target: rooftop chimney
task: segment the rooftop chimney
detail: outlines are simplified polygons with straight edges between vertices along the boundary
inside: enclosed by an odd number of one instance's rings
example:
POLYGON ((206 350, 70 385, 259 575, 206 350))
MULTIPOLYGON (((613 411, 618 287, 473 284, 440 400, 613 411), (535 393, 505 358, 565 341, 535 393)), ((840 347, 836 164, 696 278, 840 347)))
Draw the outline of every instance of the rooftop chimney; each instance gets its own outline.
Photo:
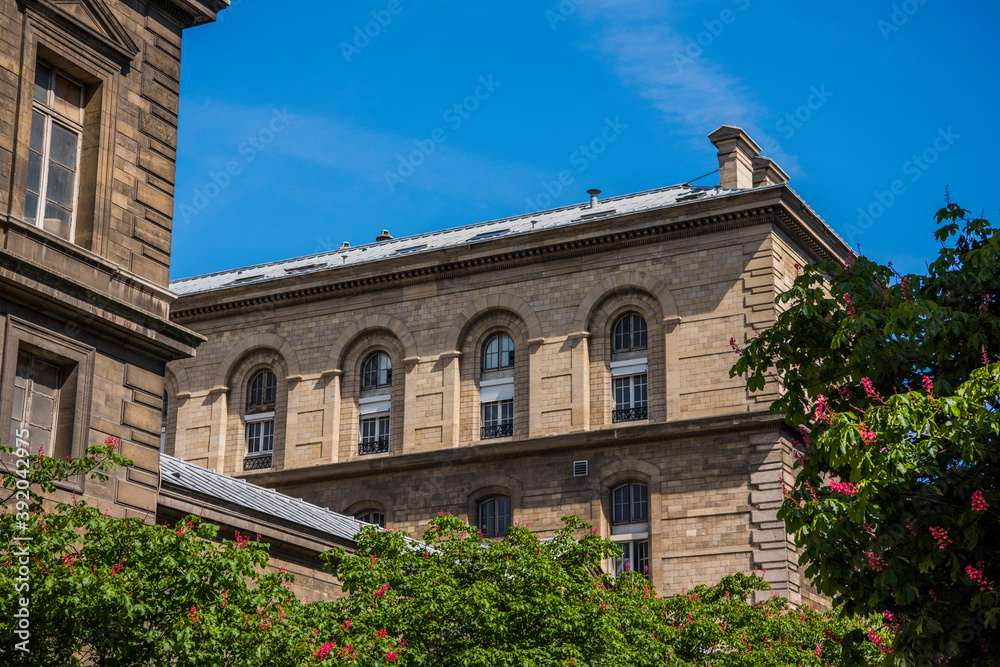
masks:
POLYGON ((388 230, 382 230, 382 233, 376 237, 376 242, 380 242, 394 239, 389 233, 388 230))
POLYGON ((348 248, 350 247, 350 243, 347 241, 346 241, 342 243, 341 248, 348 248))
POLYGON ((746 133, 742 128, 724 125, 707 136, 718 150, 720 186, 726 189, 749 189, 755 185, 753 160, 760 155, 761 149, 746 133))
POLYGON ((597 196, 601 194, 601 189, 590 189, 586 192, 590 195, 590 209, 596 208, 599 201, 597 196))
POLYGON ((765 157, 755 157, 752 162, 753 166, 753 187, 758 187, 764 185, 771 185, 789 181, 788 175, 777 165, 773 159, 765 157))

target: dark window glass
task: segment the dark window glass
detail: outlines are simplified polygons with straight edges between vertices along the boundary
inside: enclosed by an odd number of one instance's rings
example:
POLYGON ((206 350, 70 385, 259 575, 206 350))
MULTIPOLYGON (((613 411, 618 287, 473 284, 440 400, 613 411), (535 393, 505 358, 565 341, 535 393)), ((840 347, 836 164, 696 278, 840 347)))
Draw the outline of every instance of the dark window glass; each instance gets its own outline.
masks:
POLYGON ((646 349, 647 345, 647 326, 645 320, 639 313, 628 313, 617 320, 613 328, 613 352, 621 352, 646 349))
POLYGON ((489 371, 513 367, 514 363, 514 343, 510 336, 506 334, 495 334, 488 339, 483 349, 483 356, 482 367, 484 371, 489 371))
POLYGON ((247 398, 247 413, 267 412, 275 410, 277 383, 276 375, 271 370, 265 370, 255 374, 250 383, 247 398))
POLYGON ((612 523, 618 524, 643 522, 648 520, 648 494, 646 485, 639 483, 628 483, 615 487, 612 491, 612 523))
POLYGON ((363 365, 362 380, 362 388, 367 389, 391 385, 392 379, 392 365, 389 356, 383 352, 376 352, 368 357, 363 365))
POLYGON ((484 537, 499 537, 505 535, 511 526, 511 514, 510 499, 503 497, 494 497, 479 503, 479 527, 484 537))
POLYGON ((358 520, 367 523, 377 525, 383 528, 385 527, 385 518, 384 514, 375 510, 371 510, 360 513, 354 517, 358 520))

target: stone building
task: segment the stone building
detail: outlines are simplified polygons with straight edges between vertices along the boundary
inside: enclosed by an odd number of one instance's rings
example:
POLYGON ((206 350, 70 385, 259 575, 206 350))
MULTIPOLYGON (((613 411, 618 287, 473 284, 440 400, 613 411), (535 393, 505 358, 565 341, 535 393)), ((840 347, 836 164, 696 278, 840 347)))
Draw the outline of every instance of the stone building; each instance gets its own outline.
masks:
POLYGON ((740 128, 723 126, 708 136, 718 150, 720 186, 681 185, 600 200, 598 190, 583 204, 396 239, 385 230, 370 244, 176 281, 171 321, 206 337, 196 357, 168 364, 167 454, 303 498, 314 504, 419 535, 428 520, 443 510, 466 518, 487 536, 501 535, 512 521, 523 520, 544 537, 560 526, 563 515, 577 514, 623 546, 623 556, 608 567, 641 569, 664 594, 763 566, 775 589, 795 601, 821 603, 801 577, 793 544, 775 515, 793 464, 784 425, 766 409, 775 395, 750 395, 727 372, 734 359, 729 341, 774 322, 774 295, 789 286, 799 264, 844 256, 850 250, 787 185, 787 177, 740 128))
POLYGON ((32 447, 54 457, 78 456, 110 435, 120 439, 123 453, 136 463, 105 483, 76 478, 65 488, 117 515, 153 516, 159 482, 159 453, 164 364, 191 355, 203 338, 169 320, 169 307, 176 297, 168 288, 168 279, 182 34, 184 28, 213 21, 229 0, 0 0, 0 97, 3 101, 0 123, 0 360, 0 439, 11 444, 20 430, 32 447))

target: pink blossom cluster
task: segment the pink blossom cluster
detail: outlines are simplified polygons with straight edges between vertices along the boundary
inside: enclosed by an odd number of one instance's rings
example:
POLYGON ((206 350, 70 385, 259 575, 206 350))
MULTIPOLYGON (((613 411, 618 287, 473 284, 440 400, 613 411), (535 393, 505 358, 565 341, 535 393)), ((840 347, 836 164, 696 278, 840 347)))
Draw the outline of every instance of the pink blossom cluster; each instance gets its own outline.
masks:
POLYGON ((829 486, 834 491, 853 497, 858 491, 858 485, 845 482, 830 482, 829 486))
POLYGON ((929 396, 933 397, 933 382, 929 376, 924 375, 922 379, 922 384, 925 391, 929 396))
POLYGON ((874 444, 876 440, 876 433, 867 427, 864 423, 859 423, 859 429, 860 435, 865 445, 870 446, 874 444))
POLYGON ((837 644, 841 644, 841 639, 835 633, 828 629, 825 629, 823 632, 826 637, 837 644))
POLYGON ((883 653, 890 653, 892 650, 884 641, 882 637, 873 631, 869 631, 867 634, 868 639, 883 653))
POLYGON ((880 572, 884 569, 882 557, 872 552, 866 552, 865 555, 868 560, 869 564, 876 572, 880 572))
POLYGON ((823 420, 830 421, 829 412, 830 412, 830 408, 824 395, 820 394, 817 397, 817 402, 814 409, 814 418, 817 420, 823 420))
POLYGON ((946 529, 939 527, 931 527, 929 530, 934 538, 938 543, 940 549, 944 549, 952 543, 952 539, 949 537, 946 529))
POLYGON ((375 596, 379 598, 383 597, 387 591, 389 587, 389 583, 384 583, 378 587, 375 592, 375 596))
POLYGON ((850 316, 855 314, 855 304, 850 293, 845 293, 843 297, 845 303, 847 307, 847 312, 850 316))
POLYGON ((977 511, 986 511, 989 506, 985 500, 981 491, 977 490, 972 494, 971 501, 971 509, 977 511))
POLYGON ((966 573, 973 581, 979 585, 981 591, 989 591, 993 590, 993 583, 988 580, 983 573, 982 569, 986 566, 981 560, 976 565, 979 567, 967 566, 965 569, 966 573))
POLYGON ((882 403, 882 398, 874 388, 872 381, 867 377, 862 378, 861 383, 868 398, 882 403))

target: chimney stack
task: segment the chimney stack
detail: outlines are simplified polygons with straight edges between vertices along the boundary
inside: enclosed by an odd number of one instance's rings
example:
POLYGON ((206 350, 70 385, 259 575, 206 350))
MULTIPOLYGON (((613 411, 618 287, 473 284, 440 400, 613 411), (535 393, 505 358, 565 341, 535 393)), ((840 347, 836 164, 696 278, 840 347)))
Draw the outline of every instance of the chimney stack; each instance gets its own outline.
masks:
POLYGON ((746 133, 742 128, 724 125, 707 136, 718 150, 720 186, 726 189, 748 189, 754 187, 754 159, 760 155, 761 149, 746 133))
POLYGON ((777 164, 773 159, 765 157, 755 157, 752 162, 753 166, 753 187, 757 187, 765 185, 771 185, 789 181, 789 177, 777 164))
POLYGON ((341 249, 348 248, 350 247, 350 243, 347 241, 346 241, 342 243, 341 248, 341 249))
POLYGON ((380 242, 394 239, 389 233, 388 230, 382 230, 382 233, 376 237, 376 242, 380 242))
POLYGON ((598 198, 602 191, 599 189, 590 189, 586 192, 590 195, 590 208, 592 209, 597 207, 599 201, 598 198))

